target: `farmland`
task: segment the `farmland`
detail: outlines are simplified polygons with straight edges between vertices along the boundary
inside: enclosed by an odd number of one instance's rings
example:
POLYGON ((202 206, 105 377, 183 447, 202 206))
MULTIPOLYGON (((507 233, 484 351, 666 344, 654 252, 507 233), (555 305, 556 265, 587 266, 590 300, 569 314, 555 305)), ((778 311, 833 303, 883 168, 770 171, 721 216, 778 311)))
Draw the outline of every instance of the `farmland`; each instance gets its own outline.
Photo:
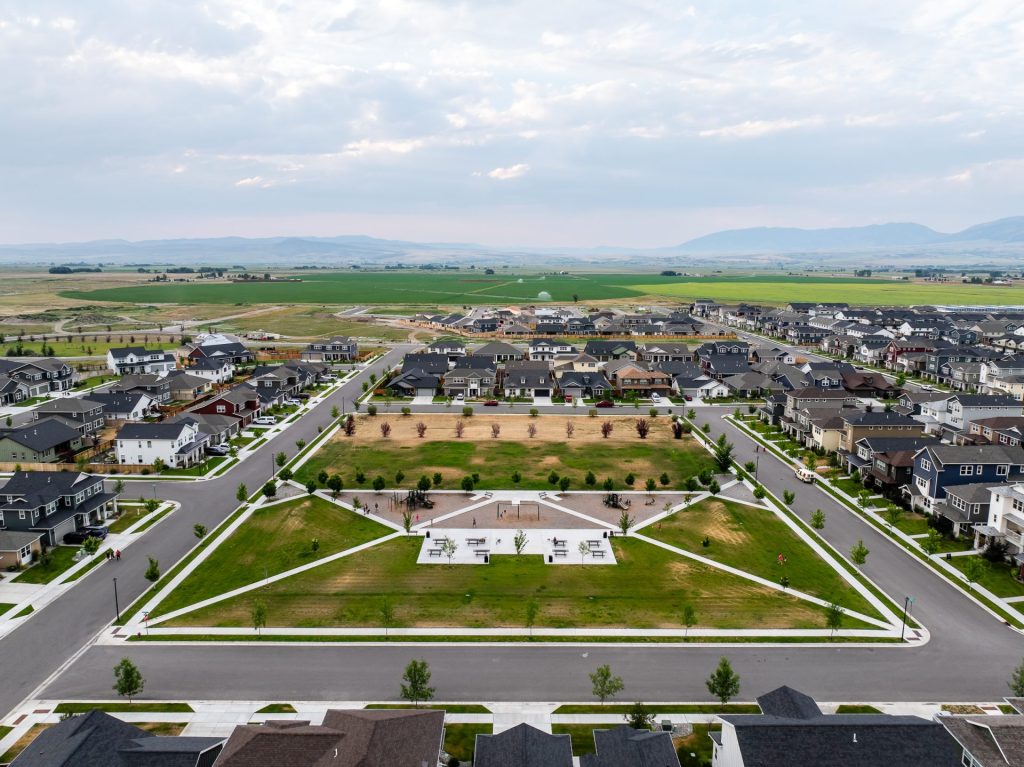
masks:
POLYGON ((547 300, 539 297, 542 292, 549 294, 553 302, 656 299, 689 300, 701 297, 728 302, 746 301, 780 305, 792 301, 842 301, 862 305, 961 304, 1024 304, 1024 287, 930 283, 889 279, 770 274, 751 275, 717 274, 701 277, 662 277, 655 274, 569 274, 551 275, 499 273, 490 276, 479 272, 325 272, 302 275, 301 282, 260 282, 236 283, 207 281, 184 283, 127 285, 115 288, 105 287, 93 290, 63 290, 58 294, 65 300, 207 305, 303 304, 336 305, 365 304, 371 297, 374 304, 459 306, 547 300))

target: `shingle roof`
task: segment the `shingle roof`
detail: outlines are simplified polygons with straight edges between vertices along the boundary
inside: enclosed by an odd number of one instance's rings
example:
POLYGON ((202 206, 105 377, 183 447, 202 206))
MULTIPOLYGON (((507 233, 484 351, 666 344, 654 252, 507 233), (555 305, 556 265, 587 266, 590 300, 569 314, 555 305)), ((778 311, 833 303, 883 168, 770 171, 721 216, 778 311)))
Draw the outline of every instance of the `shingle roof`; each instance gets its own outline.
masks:
POLYGON ((477 734, 473 765, 477 767, 571 767, 573 763, 570 735, 551 735, 524 723, 494 735, 477 734))
POLYGON ((671 733, 663 731, 638 730, 624 724, 607 730, 595 730, 593 734, 597 753, 581 756, 580 767, 671 767, 678 767, 679 761, 672 743, 671 733))
POLYGON ((1024 716, 1010 715, 995 717, 960 716, 940 716, 938 721, 974 758, 983 767, 1024 767, 1024 716))
POLYGON ((358 710, 328 710, 322 724, 344 735, 343 745, 332 767, 418 767, 424 763, 432 766, 437 764, 442 743, 445 713, 439 710, 383 710, 362 709, 358 710))
POLYGON ((328 727, 312 726, 308 721, 277 721, 271 720, 262 725, 242 725, 235 728, 215 763, 216 767, 272 767, 277 765, 303 767, 334 767, 337 763, 336 755, 343 748, 345 736, 340 732, 328 727))
POLYGON ((67 425, 61 420, 55 417, 51 417, 32 422, 26 426, 7 429, 0 429, 0 439, 9 439, 36 452, 40 452, 48 450, 77 439, 81 436, 78 430, 67 425))
POLYGON ((170 440, 178 438, 191 422, 171 422, 166 421, 157 423, 129 423, 124 425, 117 434, 117 439, 121 440, 130 439, 159 440, 170 440))

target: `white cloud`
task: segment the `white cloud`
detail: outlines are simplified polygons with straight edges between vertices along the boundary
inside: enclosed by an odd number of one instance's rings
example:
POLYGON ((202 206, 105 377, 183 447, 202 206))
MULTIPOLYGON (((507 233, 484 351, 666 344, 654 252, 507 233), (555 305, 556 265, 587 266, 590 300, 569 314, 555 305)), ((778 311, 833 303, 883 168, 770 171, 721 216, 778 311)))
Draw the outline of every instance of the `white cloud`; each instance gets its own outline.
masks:
POLYGON ((825 122, 821 116, 809 117, 811 118, 793 119, 761 120, 749 120, 741 123, 702 130, 697 134, 701 137, 726 138, 731 139, 743 139, 756 138, 779 132, 819 127, 825 122))
POLYGON ((489 178, 501 181, 515 179, 523 176, 530 171, 530 166, 524 162, 507 167, 497 167, 490 171, 486 174, 489 178))

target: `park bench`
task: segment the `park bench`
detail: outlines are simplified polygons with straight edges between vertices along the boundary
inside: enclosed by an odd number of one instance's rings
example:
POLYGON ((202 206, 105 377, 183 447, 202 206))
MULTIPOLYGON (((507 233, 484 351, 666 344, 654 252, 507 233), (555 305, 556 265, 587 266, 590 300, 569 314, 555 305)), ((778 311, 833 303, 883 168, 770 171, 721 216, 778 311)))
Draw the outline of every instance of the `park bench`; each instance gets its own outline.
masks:
POLYGON ((568 554, 567 550, 562 549, 564 550, 556 550, 553 552, 555 557, 566 557, 568 554))
POLYGON ((602 550, 595 550, 591 552, 591 556, 595 558, 604 558, 606 553, 602 550))
POLYGON ((431 548, 433 549, 428 549, 428 553, 429 557, 440 557, 442 553, 440 548, 431 548))
POLYGON ((474 549, 474 554, 477 556, 483 556, 489 554, 489 549, 474 549))

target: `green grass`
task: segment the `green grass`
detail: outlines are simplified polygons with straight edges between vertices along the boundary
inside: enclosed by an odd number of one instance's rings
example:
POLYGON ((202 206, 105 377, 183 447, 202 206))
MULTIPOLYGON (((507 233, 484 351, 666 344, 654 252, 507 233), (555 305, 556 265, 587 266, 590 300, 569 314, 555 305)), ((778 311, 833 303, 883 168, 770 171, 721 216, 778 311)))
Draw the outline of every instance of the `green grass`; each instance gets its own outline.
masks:
POLYGON ((7 764, 13 761, 26 747, 30 745, 41 732, 52 726, 51 724, 41 724, 34 724, 26 733, 22 735, 10 749, 2 755, 0 755, 0 764, 7 764))
MULTIPOLYGON (((760 714, 762 709, 756 704, 687 704, 683 705, 650 703, 646 706, 652 711, 658 714, 760 714)), ((617 714, 627 714, 633 709, 633 704, 607 704, 603 706, 599 704, 570 704, 560 706, 553 711, 554 714, 588 714, 592 713, 617 714)))
MULTIPOLYGON (((487 565, 416 565, 422 540, 402 537, 271 584, 255 592, 244 594, 177 617, 164 625, 175 626, 249 627, 252 601, 257 597, 266 605, 268 626, 287 627, 378 626, 382 601, 388 599, 395 613, 395 626, 523 627, 525 604, 531 599, 538 601, 537 633, 543 634, 543 627, 680 627, 683 605, 698 605, 699 625, 716 628, 767 627, 823 628, 825 609, 690 560, 636 539, 614 539, 616 566, 546 566, 540 556, 497 556, 487 565)), ((172 595, 174 607, 190 601, 172 595)))
MULTIPOLYGON (((895 526, 899 530, 908 535, 915 535, 928 533, 929 528, 927 521, 927 517, 921 514, 904 511, 895 526)), ((883 521, 888 523, 883 513, 883 521)))
POLYGON ((713 743, 709 735, 710 731, 717 731, 721 730, 721 725, 692 724, 693 731, 691 735, 679 741, 677 745, 677 754, 679 758, 681 767, 710 767, 713 754, 713 743))
POLYGON ((75 582, 83 577, 102 562, 106 561, 105 556, 98 553, 93 556, 86 566, 80 569, 68 578, 66 582, 75 582))
POLYGON ((938 553, 942 554, 959 552, 971 550, 973 547, 973 539, 964 534, 959 538, 954 538, 950 536, 941 536, 938 542, 938 553))
POLYGON ((202 600, 246 585, 391 533, 391 529, 372 520, 317 497, 301 497, 291 501, 258 509, 159 605, 154 615, 163 614, 202 600), (320 548, 315 555, 311 549, 311 540, 318 539, 320 548))
POLYGON ((369 704, 363 707, 366 709, 377 709, 381 710, 394 709, 424 709, 443 710, 449 713, 482 714, 490 714, 491 710, 480 704, 426 704, 422 703, 418 706, 411 704, 397 704, 381 703, 379 704, 369 704))
POLYGON ((0 725, 0 739, 2 739, 13 730, 13 727, 0 725))
POLYGON ((0 603, 0 616, 12 609, 16 604, 4 603, 0 603))
POLYGON ((615 725, 601 724, 568 724, 556 723, 551 725, 552 735, 570 735, 572 746, 572 752, 574 756, 581 756, 585 754, 591 754, 595 752, 593 733, 594 729, 607 729, 615 725))
POLYGON ((120 515, 115 521, 108 523, 109 531, 116 534, 125 532, 129 528, 149 513, 144 507, 138 506, 134 506, 126 507, 122 505, 120 515))
POLYGON ((385 340, 406 340, 409 330, 348 318, 339 318, 333 313, 341 307, 329 309, 317 307, 306 309, 292 308, 257 314, 220 323, 214 323, 217 329, 242 332, 260 330, 297 338, 314 338, 338 335, 371 338, 385 340))
MULTIPOLYGON (((59 357, 98 356, 105 356, 109 348, 118 348, 132 345, 127 337, 113 337, 110 343, 105 341, 105 333, 100 333, 98 341, 91 341, 92 335, 87 337, 91 340, 83 341, 78 338, 71 340, 53 340, 53 335, 48 335, 45 345, 53 348, 53 355, 59 357)), ((22 356, 41 356, 44 341, 38 340, 32 341, 24 340, 22 356)), ((168 350, 177 348, 181 345, 177 342, 155 341, 151 337, 150 342, 144 345, 151 350, 161 349, 168 350)), ((0 344, 0 355, 6 355, 10 349, 16 349, 17 341, 0 344)), ((136 336, 136 345, 143 345, 143 336, 136 336)))
POLYGON ((288 703, 276 703, 272 704, 269 704, 258 710, 254 713, 261 714, 287 714, 296 713, 296 710, 292 704, 288 703))
POLYGON ((869 705, 857 704, 842 704, 837 707, 836 712, 838 714, 882 714, 881 710, 869 705))
POLYGON ((1024 596, 1024 584, 1014 578, 1014 574, 1017 569, 1006 563, 994 563, 976 555, 953 557, 948 563, 965 574, 967 561, 972 559, 980 561, 984 567, 983 572, 977 583, 998 597, 1007 597, 1024 596))
POLYGON ((65 546, 58 546, 50 550, 52 558, 48 566, 42 566, 38 562, 13 579, 14 583, 47 584, 59 576, 76 563, 73 558, 79 547, 65 546))
POLYGON ((473 759, 475 747, 475 739, 478 734, 492 735, 494 725, 488 724, 476 724, 464 723, 462 724, 446 724, 443 749, 447 753, 463 762, 468 762, 473 759))
POLYGON ((34 607, 30 604, 21 610, 18 614, 12 617, 17 618, 24 617, 34 612, 34 607))
POLYGON ((186 723, 164 722, 135 722, 134 725, 150 733, 155 736, 165 736, 174 737, 180 735, 188 724, 186 723))
POLYGON ((94 709, 110 713, 115 712, 128 712, 151 713, 156 712, 179 713, 194 713, 194 709, 188 703, 162 702, 124 702, 63 702, 54 707, 54 713, 62 714, 66 713, 73 714, 86 713, 94 709))
MULTIPOLYGON (((584 482, 587 472, 592 471, 600 482, 612 477, 618 490, 626 487, 624 479, 629 472, 638 477, 636 488, 641 488, 646 478, 668 473, 670 485, 658 489, 685 489, 685 480, 714 465, 710 455, 693 440, 679 441, 627 438, 598 443, 515 440, 504 437, 498 440, 441 440, 407 444, 359 441, 358 433, 356 439, 337 438, 324 445, 296 474, 296 479, 302 483, 315 478, 321 470, 340 473, 347 488, 357 487, 355 476, 358 470, 364 472, 369 483, 377 474, 391 479, 398 469, 414 481, 424 475, 443 474, 442 489, 459 489, 464 475, 475 473, 481 475, 476 489, 497 489, 552 490, 548 477, 552 471, 571 480, 570 489, 588 489, 584 482), (521 474, 521 481, 515 485, 510 478, 515 470, 521 474)), ((556 424, 548 422, 542 428, 564 428, 560 420, 556 424)), ((368 433, 374 424, 361 423, 362 429, 368 433)), ((616 428, 623 431, 627 426, 620 424, 616 428)))
MULTIPOLYGON (((746 571, 776 583, 784 576, 790 578, 790 587, 867 615, 877 616, 876 610, 859 593, 805 543, 773 512, 726 501, 708 499, 668 517, 658 524, 644 529, 645 534, 669 544, 746 571), (780 552, 786 559, 784 566, 777 563, 780 552), (706 535, 711 543, 707 548, 701 545, 706 535)), ((701 605, 695 605, 699 617, 701 605)))
POLYGON ((141 533, 147 530, 173 511, 177 507, 169 506, 161 511, 150 513, 150 517, 134 532, 141 533))

